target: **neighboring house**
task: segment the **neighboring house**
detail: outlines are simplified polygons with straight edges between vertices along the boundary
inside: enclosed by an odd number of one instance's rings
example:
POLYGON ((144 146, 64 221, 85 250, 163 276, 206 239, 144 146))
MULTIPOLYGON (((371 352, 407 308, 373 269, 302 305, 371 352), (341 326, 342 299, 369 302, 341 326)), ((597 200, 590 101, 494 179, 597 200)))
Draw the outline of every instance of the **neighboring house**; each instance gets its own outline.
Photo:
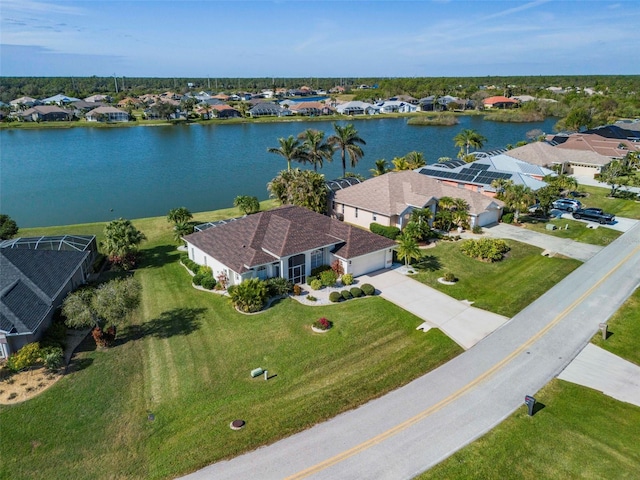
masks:
POLYGON ((33 97, 24 96, 13 100, 9 101, 10 106, 15 110, 17 110, 31 107, 42 104, 41 102, 33 97))
POLYGON ((402 101, 396 101, 390 100, 382 102, 375 104, 379 109, 379 113, 413 113, 418 110, 418 106, 402 101))
POLYGON ((284 116, 290 114, 290 111, 279 105, 272 103, 260 102, 262 103, 258 103, 249 110, 249 115, 252 117, 275 116, 284 116))
POLYGON ((96 94, 91 96, 84 98, 84 101, 89 102, 101 102, 110 103, 113 101, 112 97, 108 95, 96 94))
POLYGON ((368 112, 366 110, 375 107, 371 104, 366 102, 358 101, 351 101, 349 102, 343 103, 336 106, 336 110, 339 114, 348 115, 363 115, 368 112))
POLYGON ((408 95, 398 95, 393 97, 389 98, 390 101, 400 101, 412 104, 413 105, 418 105, 419 101, 418 99, 412 96, 408 95))
POLYGON ((230 118, 238 118, 242 116, 240 112, 232 107, 228 105, 220 104, 214 104, 209 106, 209 110, 212 112, 215 117, 223 119, 230 118))
POLYGON ((323 103, 315 101, 317 102, 295 102, 290 105, 289 108, 291 112, 297 115, 308 116, 313 116, 328 115, 333 113, 333 109, 323 103))
POLYGON ((640 152, 640 143, 629 140, 604 137, 596 134, 576 133, 569 135, 556 135, 548 139, 556 148, 572 150, 589 151, 614 159, 619 159, 623 158, 631 151, 640 152))
POLYGON ((391 266, 395 242, 391 240, 298 206, 283 206, 275 209, 254 214, 220 225, 184 237, 190 259, 199 264, 211 267, 214 275, 225 274, 231 284, 238 284, 247 279, 260 278, 283 277, 297 284, 304 283, 314 267, 331 264, 337 259, 342 265, 345 273, 350 273, 356 276, 391 266))
POLYGON ((85 117, 87 121, 92 122, 129 122, 129 114, 125 111, 109 106, 101 106, 90 111, 85 117))
POLYGON ((496 108, 501 109, 510 108, 514 107, 518 105, 518 101, 504 96, 493 96, 487 98, 483 100, 483 106, 486 108, 496 108))
POLYGON ((602 168, 610 162, 611 158, 604 156, 592 151, 571 150, 564 148, 557 148, 546 142, 534 142, 505 152, 506 155, 528 163, 548 168, 561 173, 583 176, 588 176, 592 177, 596 174, 601 172, 602 168))
POLYGON ((67 121, 71 119, 73 115, 73 113, 67 110, 61 108, 55 105, 43 105, 30 108, 16 115, 24 121, 67 121))
POLYGON ((3 242, 0 246, 0 331, 0 358, 5 358, 14 353, 26 344, 39 340, 43 332, 49 327, 55 310, 60 307, 66 295, 86 282, 96 251, 95 237, 61 237, 22 238, 3 242))
POLYGON ((116 105, 119 108, 138 108, 142 106, 142 102, 138 99, 133 97, 126 97, 118 102, 116 105))
POLYGON ((458 160, 430 165, 418 169, 419 173, 440 180, 444 183, 459 188, 463 188, 492 197, 496 195, 495 188, 491 186, 492 181, 501 179, 510 180, 515 184, 522 184, 535 191, 547 185, 542 179, 544 176, 555 174, 552 170, 523 162, 503 154, 481 158, 473 162, 461 164, 458 160))
POLYGON ((73 97, 69 97, 65 95, 61 94, 57 94, 57 95, 43 99, 41 102, 46 105, 49 104, 56 104, 61 106, 75 102, 80 101, 80 99, 73 97))
POLYGON ((331 210, 332 216, 368 229, 373 222, 388 226, 394 226, 402 229, 410 220, 411 212, 415 209, 429 208, 435 215, 439 199, 443 197, 460 198, 466 201, 470 207, 469 213, 471 226, 483 226, 498 222, 502 214, 503 202, 467 189, 454 187, 414 171, 401 171, 384 174, 336 191, 332 194, 331 210))

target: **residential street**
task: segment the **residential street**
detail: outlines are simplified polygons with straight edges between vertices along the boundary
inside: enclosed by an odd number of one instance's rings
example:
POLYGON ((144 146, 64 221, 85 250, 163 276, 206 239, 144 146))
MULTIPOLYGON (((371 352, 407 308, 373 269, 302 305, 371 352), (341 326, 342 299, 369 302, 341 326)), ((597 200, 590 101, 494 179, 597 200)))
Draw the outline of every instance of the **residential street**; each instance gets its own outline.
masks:
POLYGON ((523 405, 525 395, 532 395, 562 371, 583 348, 598 329, 598 324, 607 320, 622 304, 640 283, 640 226, 636 225, 577 269, 552 289, 493 333, 459 356, 436 370, 385 396, 296 435, 231 460, 209 466, 184 478, 195 479, 301 478, 332 479, 391 479, 410 478, 434 465, 485 433, 523 405))

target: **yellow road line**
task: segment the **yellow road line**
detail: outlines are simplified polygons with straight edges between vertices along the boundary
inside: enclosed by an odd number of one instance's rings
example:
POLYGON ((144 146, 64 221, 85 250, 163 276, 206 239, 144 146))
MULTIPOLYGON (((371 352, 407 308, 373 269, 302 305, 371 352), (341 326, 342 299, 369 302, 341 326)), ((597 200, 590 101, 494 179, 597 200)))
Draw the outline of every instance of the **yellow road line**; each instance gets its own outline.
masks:
POLYGON ((569 314, 579 304, 634 255, 640 250, 640 245, 633 250, 577 299, 560 313, 547 325, 514 351, 481 375, 444 399, 409 419, 375 436, 368 440, 326 460, 290 476, 286 480, 302 479, 321 471, 345 460, 369 448, 378 444, 417 423, 451 403, 493 375, 525 350, 530 347, 569 314))

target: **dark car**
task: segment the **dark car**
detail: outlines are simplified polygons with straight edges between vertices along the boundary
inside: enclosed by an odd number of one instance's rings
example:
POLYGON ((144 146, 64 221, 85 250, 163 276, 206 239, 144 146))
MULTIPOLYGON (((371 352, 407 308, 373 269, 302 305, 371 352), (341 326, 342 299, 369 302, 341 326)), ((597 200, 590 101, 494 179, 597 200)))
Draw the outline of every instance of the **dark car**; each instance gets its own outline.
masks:
POLYGON ((601 224, 609 224, 614 223, 615 219, 614 215, 606 213, 600 208, 587 208, 585 209, 578 209, 573 212, 572 216, 576 219, 583 219, 592 221, 597 222, 601 224))
POLYGON ((554 209, 564 210, 570 212, 572 212, 583 207, 580 201, 573 199, 567 199, 564 198, 556 200, 551 204, 554 209))

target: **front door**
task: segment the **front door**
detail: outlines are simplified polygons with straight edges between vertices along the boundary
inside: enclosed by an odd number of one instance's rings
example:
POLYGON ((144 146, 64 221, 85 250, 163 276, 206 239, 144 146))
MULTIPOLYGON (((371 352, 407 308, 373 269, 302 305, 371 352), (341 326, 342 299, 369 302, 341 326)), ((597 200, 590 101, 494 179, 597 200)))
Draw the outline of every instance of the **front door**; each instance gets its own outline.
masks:
POLYGON ((306 273, 305 269, 306 259, 304 254, 300 254, 290 257, 288 260, 288 278, 295 284, 300 284, 305 282, 306 278, 306 273))

